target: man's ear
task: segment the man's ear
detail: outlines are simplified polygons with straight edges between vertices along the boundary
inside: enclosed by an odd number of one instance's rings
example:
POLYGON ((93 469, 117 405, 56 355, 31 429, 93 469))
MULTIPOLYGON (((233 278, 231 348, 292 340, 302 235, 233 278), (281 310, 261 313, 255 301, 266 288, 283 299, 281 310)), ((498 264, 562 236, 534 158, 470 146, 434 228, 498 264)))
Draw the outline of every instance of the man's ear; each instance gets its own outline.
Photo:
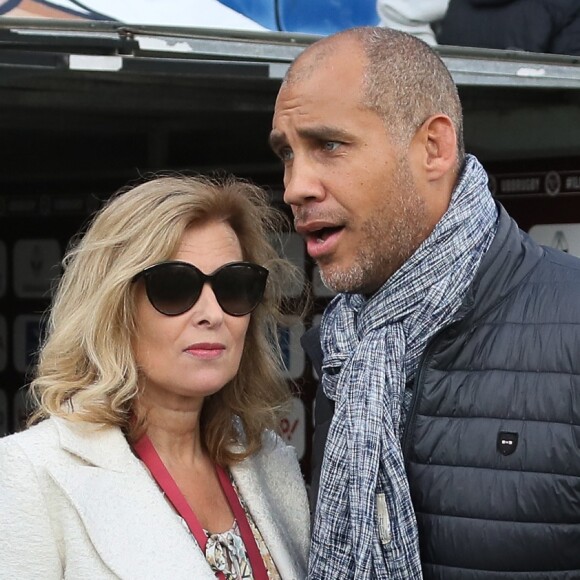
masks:
POLYGON ((454 170, 457 164, 457 138, 454 126, 450 118, 442 113, 429 117, 419 128, 413 140, 419 147, 421 162, 425 176, 428 181, 437 181, 454 170))

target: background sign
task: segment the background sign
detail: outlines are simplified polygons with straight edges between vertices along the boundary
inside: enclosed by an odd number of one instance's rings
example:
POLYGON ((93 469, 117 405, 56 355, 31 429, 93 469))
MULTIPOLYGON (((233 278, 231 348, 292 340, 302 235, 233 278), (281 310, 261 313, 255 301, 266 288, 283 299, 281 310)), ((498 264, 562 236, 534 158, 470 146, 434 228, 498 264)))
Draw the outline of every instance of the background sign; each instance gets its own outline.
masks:
POLYGON ((7 327, 6 318, 2 315, 0 315, 0 372, 2 372, 6 369, 7 363, 7 350, 8 346, 7 327))
POLYGON ((26 373, 34 362, 40 345, 41 337, 41 317, 38 315, 20 315, 16 317, 14 324, 14 365, 17 371, 21 373, 26 373))
POLYGON ((16 392, 13 403, 13 432, 21 431, 24 427, 31 410, 29 403, 27 388, 23 387, 16 392))
POLYGON ((580 223, 573 224, 541 224, 532 226, 529 231, 529 235, 537 242, 543 245, 559 249, 572 255, 580 257, 580 223))
POLYGON ((304 326, 298 317, 289 317, 289 325, 279 327, 279 337, 284 363, 286 370, 286 377, 290 379, 297 379, 303 375, 305 364, 305 354, 300 344, 300 339, 305 330, 304 326))
POLYGON ((281 235, 279 240, 274 240, 280 255, 286 258, 300 270, 300 275, 298 279, 295 283, 284 289, 285 296, 291 298, 296 298, 300 297, 303 291, 305 280, 304 269, 305 271, 305 247, 303 239, 295 233, 281 235))
POLYGON ((4 242, 0 240, 0 299, 4 296, 6 292, 7 278, 7 255, 6 246, 4 242))
POLYGON ((294 397, 288 413, 282 419, 280 424, 282 436, 285 441, 295 447, 299 461, 303 458, 306 448, 305 405, 300 398, 294 397))
POLYGON ((4 390, 0 389, 0 437, 1 437, 9 433, 8 419, 8 415, 7 396, 4 390))
POLYGON ((47 298, 50 294, 52 283, 59 277, 61 255, 58 241, 53 239, 20 239, 14 246, 14 293, 19 298, 47 298))

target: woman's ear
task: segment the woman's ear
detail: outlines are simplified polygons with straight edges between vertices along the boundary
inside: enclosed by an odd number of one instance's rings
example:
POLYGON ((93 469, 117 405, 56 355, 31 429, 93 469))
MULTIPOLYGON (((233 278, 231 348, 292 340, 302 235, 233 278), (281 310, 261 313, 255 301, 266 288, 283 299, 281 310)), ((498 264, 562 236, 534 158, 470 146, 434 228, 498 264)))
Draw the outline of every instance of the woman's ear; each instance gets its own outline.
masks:
POLYGON ((457 138, 455 128, 450 118, 442 114, 430 116, 421 126, 413 139, 420 148, 423 167, 427 181, 436 181, 456 170, 457 164, 457 138))

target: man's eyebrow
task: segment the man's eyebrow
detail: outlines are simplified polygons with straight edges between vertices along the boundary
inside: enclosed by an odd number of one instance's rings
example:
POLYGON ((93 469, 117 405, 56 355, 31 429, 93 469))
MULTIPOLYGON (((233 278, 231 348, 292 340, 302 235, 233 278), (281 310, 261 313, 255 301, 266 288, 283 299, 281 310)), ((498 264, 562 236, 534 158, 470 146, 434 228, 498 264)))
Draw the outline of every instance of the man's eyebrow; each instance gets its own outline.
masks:
MULTIPOLYGON (((346 131, 337 127, 325 125, 299 128, 297 131, 298 135, 304 139, 320 141, 340 141, 352 139, 352 135, 346 131)), ((277 130, 272 130, 269 137, 269 143, 271 148, 275 151, 287 145, 287 140, 284 134, 277 130)))
POLYGON ((270 147, 273 151, 278 151, 282 147, 287 144, 286 138, 283 133, 279 131, 274 129, 270 133, 268 140, 270 147))
POLYGON ((317 125, 319 126, 306 127, 302 128, 297 131, 300 136, 307 139, 322 141, 332 141, 336 140, 338 141, 351 139, 353 137, 346 131, 337 127, 326 125, 317 125))

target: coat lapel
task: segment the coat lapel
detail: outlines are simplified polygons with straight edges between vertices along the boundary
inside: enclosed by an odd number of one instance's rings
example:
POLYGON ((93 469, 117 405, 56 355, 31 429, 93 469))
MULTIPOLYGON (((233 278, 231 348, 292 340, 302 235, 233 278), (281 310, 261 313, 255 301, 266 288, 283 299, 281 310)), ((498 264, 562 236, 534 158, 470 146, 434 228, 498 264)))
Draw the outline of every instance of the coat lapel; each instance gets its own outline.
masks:
POLYGON ((300 580, 305 576, 300 573, 301 568, 294 555, 290 553, 290 548, 293 544, 285 529, 279 525, 277 502, 285 497, 285 491, 289 491, 291 496, 291 490, 273 489, 273 482, 268 477, 276 467, 283 469, 282 465, 277 466, 270 464, 268 469, 260 468, 258 456, 247 458, 244 462, 232 466, 231 471, 240 494, 260 531, 263 538, 281 576, 285 580, 300 580))
POLYGON ((91 425, 75 424, 62 420, 56 420, 63 449, 83 460, 50 468, 50 475, 66 495, 78 513, 97 552, 108 567, 121 579, 170 578, 177 580, 195 578, 215 580, 199 547, 181 520, 169 505, 153 480, 141 463, 132 453, 121 431, 115 427, 98 429, 91 425))

